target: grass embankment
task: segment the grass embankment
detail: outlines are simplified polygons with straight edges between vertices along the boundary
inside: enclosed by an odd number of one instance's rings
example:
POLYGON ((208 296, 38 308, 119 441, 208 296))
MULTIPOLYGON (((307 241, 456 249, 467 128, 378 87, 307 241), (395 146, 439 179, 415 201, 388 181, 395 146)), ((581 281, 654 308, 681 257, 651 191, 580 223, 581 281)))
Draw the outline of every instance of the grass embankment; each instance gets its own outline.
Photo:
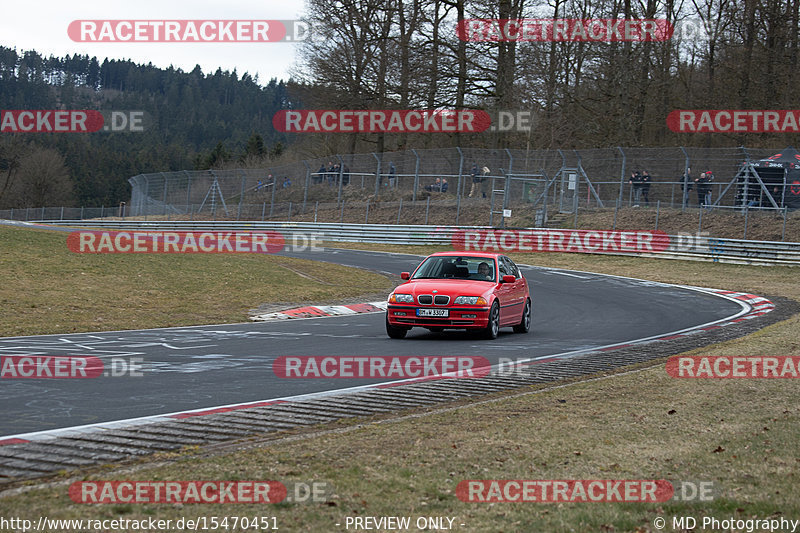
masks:
POLYGON ((287 302, 322 302, 391 290, 392 285, 384 276, 334 265, 261 254, 76 254, 69 251, 66 244, 67 233, 6 227, 0 227, 0 270, 3 282, 0 286, 0 336, 6 336, 195 325, 200 324, 242 322, 248 320, 248 311, 266 303, 287 302))
MULTIPOLYGON (((195 450, 160 458, 172 460, 128 470, 103 469, 89 477, 93 479, 189 480, 198 479, 325 481, 336 490, 326 503, 264 506, 228 505, 76 505, 67 497, 67 484, 42 487, 0 499, 3 516, 82 518, 179 518, 183 516, 275 515, 283 531, 343 531, 346 516, 412 516, 454 516, 454 531, 658 531, 653 524, 657 517, 665 518, 670 532, 674 515, 701 518, 800 518, 800 505, 796 493, 800 471, 800 409, 798 380, 681 380, 670 378, 661 364, 638 372, 413 418, 351 427, 349 431, 316 435, 296 441, 266 442, 255 448, 196 457, 195 450), (459 481, 467 479, 515 479, 661 479, 714 482, 717 493, 713 501, 653 504, 586 503, 574 504, 506 503, 461 503, 454 493, 459 481)), ((520 262, 738 290, 800 299, 796 270, 616 257, 540 254, 514 257, 520 262)), ((800 320, 797 316, 746 337, 694 351, 705 355, 800 355, 797 337, 800 320)), ((430 250, 409 249, 423 255, 430 250)))

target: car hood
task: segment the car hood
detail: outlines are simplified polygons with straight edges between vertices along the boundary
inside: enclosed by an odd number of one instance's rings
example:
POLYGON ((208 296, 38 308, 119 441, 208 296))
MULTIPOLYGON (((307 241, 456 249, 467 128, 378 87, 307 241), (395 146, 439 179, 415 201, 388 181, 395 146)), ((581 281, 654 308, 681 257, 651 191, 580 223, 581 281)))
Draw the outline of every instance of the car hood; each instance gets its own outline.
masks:
POLYGON ((427 279, 425 280, 411 280, 399 286, 394 291, 398 293, 411 294, 415 296, 423 294, 434 294, 445 295, 455 297, 460 295, 471 296, 481 296, 492 291, 496 284, 493 282, 470 280, 446 279, 427 279))

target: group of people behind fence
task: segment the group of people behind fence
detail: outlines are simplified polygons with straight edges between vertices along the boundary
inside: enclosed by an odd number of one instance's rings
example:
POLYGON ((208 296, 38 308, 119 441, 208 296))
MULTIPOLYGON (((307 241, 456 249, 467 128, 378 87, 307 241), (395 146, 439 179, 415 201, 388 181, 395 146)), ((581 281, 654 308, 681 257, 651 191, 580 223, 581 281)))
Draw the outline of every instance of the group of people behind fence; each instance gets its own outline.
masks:
POLYGON ((707 205, 711 205, 712 199, 712 184, 714 180, 714 176, 711 170, 701 173, 699 177, 693 179, 691 175, 691 168, 687 168, 681 179, 681 187, 686 203, 688 204, 689 195, 691 190, 696 186, 697 202, 699 207, 703 207, 707 205))
POLYGON ((649 195, 651 184, 651 177, 647 169, 641 172, 637 170, 632 172, 629 182, 632 186, 634 207, 639 207, 641 201, 643 200, 645 204, 649 206, 649 195))
POLYGON ((312 184, 326 184, 330 186, 338 185, 340 174, 343 187, 344 186, 348 185, 350 180, 350 168, 346 165, 342 168, 339 163, 334 164, 329 161, 327 166, 323 163, 319 169, 312 176, 312 184))

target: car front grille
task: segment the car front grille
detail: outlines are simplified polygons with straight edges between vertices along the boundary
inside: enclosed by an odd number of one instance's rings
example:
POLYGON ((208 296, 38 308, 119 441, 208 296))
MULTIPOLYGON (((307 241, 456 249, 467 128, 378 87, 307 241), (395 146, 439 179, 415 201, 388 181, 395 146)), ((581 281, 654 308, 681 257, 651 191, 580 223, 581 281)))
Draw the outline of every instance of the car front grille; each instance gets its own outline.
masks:
POLYGON ((432 295, 419 295, 417 299, 419 304, 422 305, 430 305, 433 303, 433 299, 432 295))
POLYGON ((437 305, 446 305, 450 302, 450 297, 445 295, 436 295, 434 298, 434 304, 437 305))

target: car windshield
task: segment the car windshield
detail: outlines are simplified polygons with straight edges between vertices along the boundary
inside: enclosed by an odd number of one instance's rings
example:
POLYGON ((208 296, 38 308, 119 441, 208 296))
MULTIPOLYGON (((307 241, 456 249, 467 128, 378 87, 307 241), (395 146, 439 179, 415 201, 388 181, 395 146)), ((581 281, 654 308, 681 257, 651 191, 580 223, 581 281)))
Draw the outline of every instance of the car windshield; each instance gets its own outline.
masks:
POLYGON ((411 279, 466 279, 482 281, 494 281, 496 268, 494 259, 485 257, 455 256, 434 256, 426 259, 415 272, 411 279))

